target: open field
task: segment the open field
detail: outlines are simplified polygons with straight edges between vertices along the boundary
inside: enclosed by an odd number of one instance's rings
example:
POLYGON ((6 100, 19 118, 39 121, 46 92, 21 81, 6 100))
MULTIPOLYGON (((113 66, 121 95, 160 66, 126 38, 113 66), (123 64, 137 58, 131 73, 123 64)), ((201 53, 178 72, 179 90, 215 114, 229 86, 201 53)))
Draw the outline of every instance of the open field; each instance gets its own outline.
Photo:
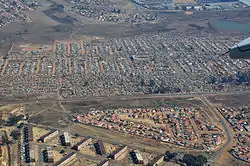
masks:
POLYGON ((242 94, 230 95, 219 95, 208 97, 208 100, 217 105, 224 106, 233 106, 231 107, 238 106, 242 107, 245 106, 249 106, 250 104, 250 94, 248 93, 240 93, 242 94))
POLYGON ((72 166, 80 166, 78 165, 83 166, 97 166, 97 164, 99 164, 94 161, 83 157, 77 160, 77 161, 72 164, 72 166))
POLYGON ((135 119, 132 119, 126 115, 119 115, 119 118, 122 120, 130 120, 130 121, 144 124, 149 125, 154 125, 154 121, 149 119, 143 119, 139 118, 135 119))
POLYGON ((139 107, 144 108, 153 107, 157 107, 172 106, 170 105, 177 106, 184 106, 182 107, 189 106, 198 106, 202 104, 200 100, 195 98, 190 97, 184 98, 186 97, 180 98, 173 98, 169 97, 165 98, 164 97, 155 99, 143 99, 143 97, 140 99, 131 99, 127 98, 123 100, 110 100, 104 101, 98 100, 75 102, 72 103, 68 102, 63 102, 64 107, 72 113, 83 113, 88 111, 92 108, 99 109, 104 109, 125 108, 130 108, 139 107))
POLYGON ((41 11, 34 11, 32 12, 27 12, 28 16, 30 16, 34 22, 40 22, 47 25, 54 26, 58 25, 60 24, 56 21, 47 16, 46 15, 46 14, 41 11))
POLYGON ((52 103, 43 104, 37 103, 27 104, 25 107, 25 112, 30 115, 36 115, 40 113, 41 111, 41 113, 45 111, 49 111, 51 107, 52 108, 56 107, 57 104, 52 102, 52 103))
POLYGON ((69 125, 70 124, 71 116, 70 116, 65 113, 59 112, 53 111, 55 110, 51 110, 42 113, 36 116, 32 116, 30 119, 31 122, 37 124, 41 124, 56 127, 65 127, 69 125))
POLYGON ((53 153, 54 157, 54 161, 56 162, 60 160, 63 156, 62 153, 61 155, 59 151, 55 151, 54 149, 53 153))
POLYGON ((33 141, 36 142, 37 140, 38 139, 42 136, 49 132, 49 131, 42 128, 36 127, 31 128, 33 129, 33 141))
POLYGON ((95 157, 96 156, 96 152, 95 152, 94 148, 87 147, 85 148, 81 148, 79 152, 83 154, 95 157))

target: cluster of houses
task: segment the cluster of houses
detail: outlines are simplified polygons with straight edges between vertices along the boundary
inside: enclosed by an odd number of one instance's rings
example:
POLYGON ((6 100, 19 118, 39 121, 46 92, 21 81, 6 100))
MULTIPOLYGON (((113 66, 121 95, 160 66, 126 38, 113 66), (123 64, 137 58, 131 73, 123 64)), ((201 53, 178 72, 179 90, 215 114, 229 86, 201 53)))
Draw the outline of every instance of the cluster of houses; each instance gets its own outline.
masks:
POLYGON ((248 118, 246 113, 244 113, 244 108, 243 110, 239 108, 234 108, 230 107, 232 108, 217 108, 217 109, 224 117, 230 124, 234 130, 235 131, 245 131, 249 132, 250 131, 250 127, 247 118, 248 118))
POLYGON ((236 136, 238 141, 236 145, 234 146, 233 147, 230 152, 235 158, 245 161, 250 163, 250 147, 249 149, 250 143, 250 135, 242 134, 237 134, 236 136))
POLYGON ((168 108, 146 109, 137 108, 135 109, 122 109, 102 111, 92 111, 87 114, 83 114, 76 117, 76 120, 80 123, 117 131, 142 137, 170 143, 194 149, 207 150, 213 150, 223 143, 224 137, 221 130, 217 127, 213 125, 206 121, 206 117, 202 114, 196 109, 192 108, 179 108, 168 108))
POLYGON ((31 20, 24 11, 31 10, 33 10, 27 6, 27 4, 20 2, 22 1, 8 0, 3 0, 1 1, 0 2, 0 27, 4 26, 17 21, 22 21, 27 22, 31 21, 31 20))

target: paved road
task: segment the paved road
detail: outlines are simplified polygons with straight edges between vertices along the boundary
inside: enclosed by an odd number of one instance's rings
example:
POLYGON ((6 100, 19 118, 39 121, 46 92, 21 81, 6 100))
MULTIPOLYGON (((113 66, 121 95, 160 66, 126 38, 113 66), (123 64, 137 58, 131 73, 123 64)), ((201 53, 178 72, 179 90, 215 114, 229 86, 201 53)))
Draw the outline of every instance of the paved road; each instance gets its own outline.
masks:
POLYGON ((226 148, 231 144, 233 140, 233 136, 228 126, 227 125, 226 119, 225 119, 220 115, 218 114, 220 114, 212 105, 203 95, 201 95, 201 99, 210 109, 210 110, 214 112, 218 119, 219 119, 222 126, 226 134, 227 138, 226 143, 224 144, 214 153, 210 159, 210 163, 212 161, 217 161, 221 156, 226 148))

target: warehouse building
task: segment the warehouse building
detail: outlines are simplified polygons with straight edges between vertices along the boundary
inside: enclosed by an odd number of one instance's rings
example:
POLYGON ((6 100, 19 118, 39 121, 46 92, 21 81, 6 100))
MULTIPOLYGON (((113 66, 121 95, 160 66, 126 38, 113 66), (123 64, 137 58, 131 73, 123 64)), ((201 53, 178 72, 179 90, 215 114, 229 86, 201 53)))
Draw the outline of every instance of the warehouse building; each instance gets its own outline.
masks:
POLYGON ((43 142, 44 143, 58 135, 59 131, 58 133, 58 130, 51 130, 51 131, 44 135, 40 137, 37 141, 39 142, 43 142))
POLYGON ((124 145, 120 147, 110 155, 110 158, 115 160, 116 159, 121 156, 126 154, 127 148, 127 147, 128 146, 124 145))
POLYGON ((76 157, 76 153, 74 152, 73 152, 69 154, 68 155, 61 159, 56 163, 55 162, 54 166, 65 166, 65 165, 76 157))
POLYGON ((62 146, 70 146, 71 145, 70 141, 70 137, 68 132, 64 132, 63 135, 60 136, 60 138, 62 146))
POLYGON ((109 160, 103 160, 102 162, 97 165, 99 166, 108 166, 109 164, 109 160))
POLYGON ((102 140, 98 140, 96 144, 95 143, 96 153, 100 155, 105 155, 106 153, 106 152, 103 141, 102 140))
POLYGON ((140 151, 138 150, 134 150, 131 154, 131 156, 135 164, 143 164, 143 159, 140 151))
POLYGON ((84 148, 87 147, 92 141, 92 139, 91 138, 87 138, 82 140, 72 147, 72 149, 77 150, 81 150, 79 149, 84 148))

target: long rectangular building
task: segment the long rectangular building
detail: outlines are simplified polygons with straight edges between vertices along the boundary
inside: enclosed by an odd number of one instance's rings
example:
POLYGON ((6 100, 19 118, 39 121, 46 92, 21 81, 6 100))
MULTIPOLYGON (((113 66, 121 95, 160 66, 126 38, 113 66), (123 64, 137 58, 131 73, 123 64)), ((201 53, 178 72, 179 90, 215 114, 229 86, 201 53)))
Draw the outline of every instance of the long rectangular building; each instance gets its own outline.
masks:
POLYGON ((44 143, 58 135, 59 131, 58 133, 58 130, 51 130, 51 131, 44 135, 40 137, 37 141, 39 142, 43 142, 44 143))
POLYGON ((128 146, 124 145, 120 147, 110 155, 110 158, 115 159, 116 159, 122 155, 127 151, 127 147, 128 146))
POLYGON ((73 152, 69 154, 60 160, 56 163, 55 162, 54 166, 65 166, 65 165, 76 157, 76 153, 74 152, 73 152))
POLYGON ((26 143, 34 141, 33 140, 33 130, 31 125, 25 125, 23 128, 23 134, 24 138, 23 136, 24 140, 22 140, 26 143))
POLYGON ((143 164, 143 159, 140 151, 139 150, 135 150, 132 152, 132 157, 134 162, 136 163, 134 164, 143 164))
POLYGON ((92 142, 92 139, 91 138, 87 138, 82 140, 72 147, 72 149, 76 150, 80 150, 81 148, 86 147, 92 142))
POLYGON ((35 159, 34 148, 33 144, 27 144, 24 146, 25 152, 24 150, 25 154, 25 161, 26 163, 30 163, 35 162, 35 159))

